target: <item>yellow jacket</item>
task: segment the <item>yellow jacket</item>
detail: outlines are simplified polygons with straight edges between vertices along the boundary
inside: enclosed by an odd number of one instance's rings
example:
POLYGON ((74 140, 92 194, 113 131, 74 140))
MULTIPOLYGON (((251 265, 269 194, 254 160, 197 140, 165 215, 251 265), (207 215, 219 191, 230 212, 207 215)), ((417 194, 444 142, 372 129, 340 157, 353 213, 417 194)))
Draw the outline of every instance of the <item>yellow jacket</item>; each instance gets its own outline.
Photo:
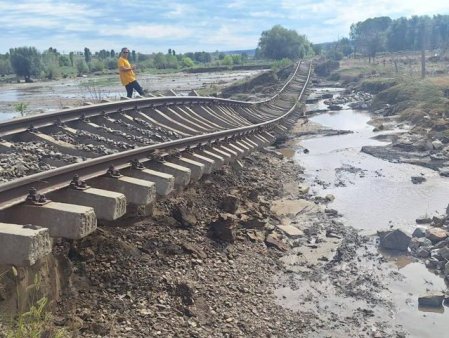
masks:
POLYGON ((127 68, 131 68, 131 66, 129 62, 126 58, 120 57, 119 58, 117 64, 118 65, 121 83, 126 86, 128 84, 136 80, 136 78, 135 73, 131 70, 121 70, 121 67, 127 68))

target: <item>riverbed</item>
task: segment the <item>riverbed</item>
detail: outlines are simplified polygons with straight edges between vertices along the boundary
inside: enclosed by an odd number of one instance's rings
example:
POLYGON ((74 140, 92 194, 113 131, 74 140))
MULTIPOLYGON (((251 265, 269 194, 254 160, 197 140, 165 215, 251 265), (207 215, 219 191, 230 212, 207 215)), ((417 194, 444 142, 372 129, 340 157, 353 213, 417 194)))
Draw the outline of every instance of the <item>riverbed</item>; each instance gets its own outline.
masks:
MULTIPOLYGON (((336 198, 327 206, 338 211, 344 224, 351 226, 373 239, 364 249, 374 251, 387 260, 386 264, 378 264, 377 269, 382 268, 382 275, 388 276, 384 281, 388 288, 383 295, 392 302, 391 313, 387 313, 392 323, 401 327, 412 337, 445 337, 449 331, 449 309, 443 308, 436 310, 418 308, 418 298, 429 292, 447 290, 444 280, 429 271, 422 262, 418 262, 411 256, 377 252, 376 246, 376 231, 398 228, 411 234, 416 226, 415 220, 420 217, 445 214, 449 201, 449 179, 441 177, 438 173, 429 169, 409 164, 388 162, 360 152, 362 146, 371 145, 377 146, 388 144, 373 138, 380 132, 373 132, 373 126, 368 123, 371 119, 371 115, 364 111, 355 111, 344 105, 342 110, 323 113, 309 118, 310 122, 319 124, 327 128, 350 131, 350 133, 334 136, 308 136, 297 140, 294 158, 304 169, 305 183, 309 185, 313 193, 321 196, 332 195, 336 198), (421 184, 412 184, 411 176, 423 176, 427 180, 421 184)), ((338 297, 333 300, 329 297, 326 301, 326 307, 344 307, 350 316, 353 305, 342 303, 338 297)), ((322 100, 317 103, 308 105, 308 110, 324 109, 324 104, 322 100)), ((290 300, 295 299, 295 291, 284 291, 280 293, 290 300)), ((321 88, 320 91, 326 91, 338 94, 340 90, 333 88, 321 88)), ((377 265, 371 261, 366 265, 371 264, 374 272, 377 265)), ((399 133, 400 128, 389 132, 399 133)))

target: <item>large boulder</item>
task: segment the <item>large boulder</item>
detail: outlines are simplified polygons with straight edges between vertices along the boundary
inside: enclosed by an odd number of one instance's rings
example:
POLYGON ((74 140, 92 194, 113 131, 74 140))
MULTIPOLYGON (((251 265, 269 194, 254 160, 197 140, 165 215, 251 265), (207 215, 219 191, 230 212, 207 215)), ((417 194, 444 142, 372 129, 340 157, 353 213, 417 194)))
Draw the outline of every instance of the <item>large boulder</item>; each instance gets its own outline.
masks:
POLYGON ((397 229, 396 230, 390 231, 381 236, 380 241, 380 246, 385 249, 392 250, 403 251, 407 251, 411 238, 411 236, 410 236, 401 230, 397 229))
POLYGON ((432 243, 437 243, 447 238, 448 236, 448 232, 445 230, 441 228, 430 228, 426 230, 426 237, 432 241, 432 243))

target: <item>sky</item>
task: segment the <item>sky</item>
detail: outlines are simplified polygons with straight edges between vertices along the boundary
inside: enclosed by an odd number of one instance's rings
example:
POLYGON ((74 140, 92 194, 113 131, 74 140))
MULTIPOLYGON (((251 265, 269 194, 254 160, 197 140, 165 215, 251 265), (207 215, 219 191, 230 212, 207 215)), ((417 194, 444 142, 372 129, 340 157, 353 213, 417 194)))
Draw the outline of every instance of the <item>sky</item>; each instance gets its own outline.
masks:
POLYGON ((0 21, 2 32, 0 42, 0 53, 4 53, 14 47, 32 46, 43 52, 51 46, 61 52, 82 51, 86 46, 93 52, 103 49, 119 51, 123 46, 141 53, 166 52, 169 48, 179 53, 202 51, 208 52, 252 49, 256 48, 262 32, 270 29, 277 24, 306 36, 313 43, 330 42, 349 35, 350 24, 372 17, 389 16, 393 19, 415 15, 449 14, 449 0, 443 0, 278 0, 185 1, 173 0, 129 0, 119 1, 33 0, 0 0, 0 21))

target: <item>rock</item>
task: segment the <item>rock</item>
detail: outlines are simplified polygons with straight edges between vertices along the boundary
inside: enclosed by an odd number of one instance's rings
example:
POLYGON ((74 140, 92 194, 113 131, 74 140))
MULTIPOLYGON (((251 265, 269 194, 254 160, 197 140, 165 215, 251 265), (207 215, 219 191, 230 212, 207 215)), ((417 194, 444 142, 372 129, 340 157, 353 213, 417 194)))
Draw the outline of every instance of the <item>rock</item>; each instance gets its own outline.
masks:
POLYGON ((445 261, 449 261, 449 247, 445 247, 438 249, 438 253, 445 261))
POLYGON ((183 227, 188 228, 186 227, 191 227, 197 224, 197 219, 195 215, 191 212, 191 210, 183 206, 177 206, 173 209, 172 214, 173 218, 177 220, 180 224, 183 227))
POLYGON ((412 238, 409 244, 409 247, 411 251, 417 251, 418 248, 423 247, 428 247, 432 246, 432 242, 427 238, 423 237, 420 238, 416 237, 412 237, 412 238))
POLYGON ((432 142, 432 145, 435 150, 439 150, 443 148, 444 145, 443 144, 440 140, 436 140, 432 142))
POLYGON ((430 217, 424 216, 422 217, 420 217, 416 219, 416 223, 419 224, 430 224, 432 220, 430 217))
POLYGON ((241 226, 247 229, 264 229, 267 223, 267 221, 263 219, 261 219, 257 217, 253 217, 246 215, 242 215, 240 222, 241 226))
MULTIPOLYGON (((412 237, 420 238, 425 237, 425 229, 421 228, 422 227, 417 227, 412 234, 412 237)), ((417 222, 418 224, 418 219, 417 222)))
POLYGON ((277 227, 285 233, 288 237, 292 238, 296 238, 304 236, 304 232, 301 230, 293 226, 289 225, 277 225, 277 227))
POLYGON ((422 258, 426 258, 430 257, 430 251, 428 249, 421 247, 417 250, 416 255, 418 256, 416 257, 422 258))
POLYGON ((214 239, 232 243, 236 240, 236 227, 237 219, 234 215, 228 214, 220 214, 219 219, 213 222, 209 226, 209 235, 214 239))
POLYGON ((335 196, 331 194, 327 194, 325 197, 325 200, 329 202, 331 202, 335 200, 335 196))
POLYGON ((229 195, 224 196, 222 200, 219 205, 219 208, 225 212, 228 213, 234 214, 237 210, 240 204, 238 199, 236 196, 228 194, 229 195))
POLYGON ((264 242, 265 240, 265 236, 264 232, 255 230, 249 230, 247 233, 247 237, 253 242, 264 242))
POLYGON ((273 247, 281 251, 288 251, 289 247, 287 244, 282 241, 279 237, 274 234, 270 234, 266 237, 265 242, 268 248, 269 247, 273 247))
POLYGON ((403 251, 407 251, 409 244, 412 238, 401 230, 397 229, 386 233, 382 238, 381 236, 380 243, 381 247, 386 248, 384 249, 403 251))
POLYGON ((440 176, 447 177, 449 177, 449 167, 440 167, 442 168, 438 168, 438 173, 439 171, 440 176))
POLYGON ((444 273, 447 279, 448 277, 449 279, 449 262, 446 262, 444 266, 444 273))
POLYGON ((338 110, 342 110, 342 107, 338 105, 334 104, 331 104, 328 106, 329 110, 338 111, 338 110))
POLYGON ((328 208, 327 208, 323 211, 330 216, 338 216, 338 211, 334 209, 328 208))
POLYGON ((423 296, 418 298, 418 304, 419 306, 428 307, 441 307, 444 298, 444 294, 440 293, 442 294, 434 294, 423 296))
POLYGON ((430 228, 426 230, 426 238, 427 238, 433 242, 434 244, 443 240, 447 238, 448 236, 448 234, 446 230, 439 228, 430 228))
POLYGON ((412 183, 415 184, 420 184, 426 181, 426 178, 421 176, 412 176, 411 179, 412 183))
POLYGON ((436 227, 442 227, 444 224, 447 218, 448 217, 444 216, 439 217, 436 216, 432 217, 432 225, 436 227))
POLYGON ((441 265, 442 265, 441 263, 438 259, 434 258, 431 258, 427 260, 426 259, 425 264, 428 269, 440 269, 441 265))
POLYGON ((302 184, 298 184, 298 189, 299 193, 303 194, 307 194, 309 192, 310 188, 309 186, 302 184))

